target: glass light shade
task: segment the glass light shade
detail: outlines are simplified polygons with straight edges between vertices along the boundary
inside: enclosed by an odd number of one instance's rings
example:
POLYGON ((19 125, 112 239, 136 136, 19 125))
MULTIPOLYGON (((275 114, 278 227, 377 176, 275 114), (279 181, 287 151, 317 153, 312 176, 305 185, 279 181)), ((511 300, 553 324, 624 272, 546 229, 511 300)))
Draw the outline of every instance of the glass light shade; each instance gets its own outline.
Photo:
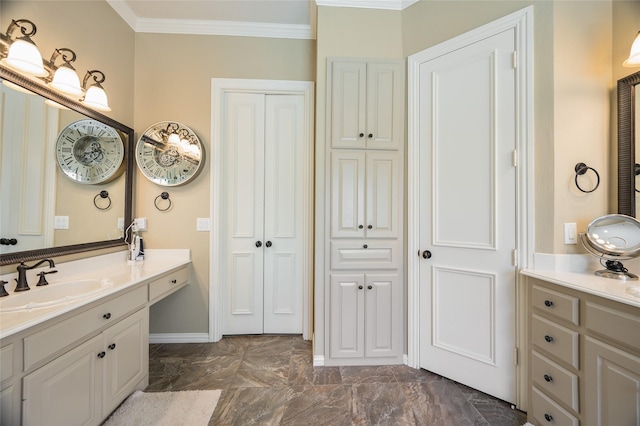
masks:
POLYGON ((640 66, 640 31, 636 37, 632 44, 630 52, 629 58, 623 62, 623 67, 635 67, 640 66))
POLYGON ((35 95, 33 92, 25 88, 7 80, 3 79, 2 82, 5 86, 19 92, 31 95, 35 95))
POLYGON ((63 105, 49 99, 47 99, 46 101, 45 99, 45 104, 54 107, 58 109, 64 110, 68 110, 70 109, 63 105))
POLYGON ((84 100, 81 102, 86 105, 102 111, 112 111, 108 105, 107 96, 104 90, 101 86, 93 85, 88 88, 84 100))
POLYGON ((23 72, 33 76, 43 77, 48 75, 48 74, 43 65, 42 57, 35 44, 28 39, 21 38, 17 39, 10 45, 8 54, 6 58, 2 60, 2 63, 12 68, 23 72))
POLYGON ((82 96, 83 92, 80 85, 79 77, 75 71, 67 66, 62 65, 55 72, 52 80, 49 84, 49 86, 60 92, 72 96, 78 97, 82 96))

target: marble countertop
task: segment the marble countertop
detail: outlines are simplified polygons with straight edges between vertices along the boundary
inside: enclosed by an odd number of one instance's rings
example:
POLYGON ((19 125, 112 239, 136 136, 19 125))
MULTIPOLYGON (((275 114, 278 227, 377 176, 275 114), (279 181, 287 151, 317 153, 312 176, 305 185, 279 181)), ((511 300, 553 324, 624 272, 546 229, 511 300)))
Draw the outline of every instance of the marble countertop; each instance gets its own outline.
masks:
POLYGON ((600 277, 595 275, 592 271, 576 272, 561 270, 529 269, 525 269, 520 272, 524 275, 556 284, 633 306, 640 307, 640 281, 626 281, 600 277))
MULTIPOLYGON (((106 297, 110 296, 191 262, 190 253, 188 249, 167 250, 145 250, 145 261, 129 265, 126 260, 126 252, 119 252, 56 265, 57 274, 47 276, 49 282, 52 286, 59 282, 93 279, 108 279, 113 285, 106 291, 93 296, 52 306, 12 312, 0 312, 0 339, 2 339, 106 297)), ((38 291, 36 274, 41 271, 49 269, 39 268, 28 272, 28 281, 32 291, 38 291)), ((11 297, 17 274, 13 273, 0 276, 3 280, 8 281, 7 288, 10 294, 7 299, 11 297)))

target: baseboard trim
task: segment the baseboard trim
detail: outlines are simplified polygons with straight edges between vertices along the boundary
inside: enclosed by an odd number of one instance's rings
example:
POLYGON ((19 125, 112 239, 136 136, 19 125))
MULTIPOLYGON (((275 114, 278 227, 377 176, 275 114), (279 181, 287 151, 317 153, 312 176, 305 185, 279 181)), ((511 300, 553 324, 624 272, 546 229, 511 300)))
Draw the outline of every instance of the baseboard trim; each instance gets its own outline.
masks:
POLYGON ((208 333, 154 333, 149 335, 149 343, 155 344, 160 343, 209 343, 209 337, 208 333))
POLYGON ((325 360, 323 355, 315 355, 313 358, 313 366, 315 367, 320 366, 324 366, 325 364, 325 360))

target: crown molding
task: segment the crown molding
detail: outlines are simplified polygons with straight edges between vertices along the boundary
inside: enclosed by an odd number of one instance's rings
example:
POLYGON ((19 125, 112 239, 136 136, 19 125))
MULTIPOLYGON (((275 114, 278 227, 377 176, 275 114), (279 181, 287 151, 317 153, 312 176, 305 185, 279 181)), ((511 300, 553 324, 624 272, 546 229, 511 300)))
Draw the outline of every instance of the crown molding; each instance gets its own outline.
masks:
POLYGON ((420 0, 316 0, 316 4, 319 6, 344 7, 377 9, 392 10, 403 10, 417 2, 420 0))
MULTIPOLYGON (((139 18, 123 0, 107 0, 108 3, 135 32, 142 33, 184 34, 203 35, 241 36, 254 37, 301 39, 316 39, 315 25, 302 25, 231 21, 201 20, 165 19, 139 18)), ((315 24, 315 10, 310 15, 310 21, 315 24)))

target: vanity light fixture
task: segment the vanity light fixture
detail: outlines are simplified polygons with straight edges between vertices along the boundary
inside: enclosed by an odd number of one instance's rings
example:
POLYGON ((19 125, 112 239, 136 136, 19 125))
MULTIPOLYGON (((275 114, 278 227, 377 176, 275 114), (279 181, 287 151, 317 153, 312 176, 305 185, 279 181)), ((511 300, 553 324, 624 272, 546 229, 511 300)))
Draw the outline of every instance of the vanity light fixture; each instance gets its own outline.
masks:
POLYGON ((636 67, 640 66, 640 32, 638 32, 632 44, 630 52, 629 58, 624 61, 623 64, 624 67, 636 67))
POLYGON ((50 61, 51 67, 55 69, 52 80, 48 84, 49 86, 62 93, 79 98, 84 93, 80 85, 80 81, 75 69, 70 62, 76 61, 76 56, 75 52, 67 48, 60 48, 55 50, 51 57, 50 61), (55 62, 57 58, 62 58, 62 63, 59 67, 55 68, 55 62))
POLYGON ((105 74, 98 70, 87 71, 84 77, 82 86, 86 91, 85 97, 80 102, 86 105, 101 111, 112 111, 108 105, 107 96, 101 84, 105 81, 105 74), (93 82, 87 88, 87 83, 90 78, 93 78, 93 82))
POLYGON ((47 76, 48 72, 44 67, 42 57, 37 47, 30 37, 35 35, 37 30, 35 24, 28 20, 24 19, 12 20, 12 21, 4 35, 0 35, 0 39, 8 46, 8 51, 5 56, 0 62, 10 68, 23 72, 32 76, 43 77, 47 76), (12 41, 13 34, 19 27, 23 37, 18 37, 12 41))

